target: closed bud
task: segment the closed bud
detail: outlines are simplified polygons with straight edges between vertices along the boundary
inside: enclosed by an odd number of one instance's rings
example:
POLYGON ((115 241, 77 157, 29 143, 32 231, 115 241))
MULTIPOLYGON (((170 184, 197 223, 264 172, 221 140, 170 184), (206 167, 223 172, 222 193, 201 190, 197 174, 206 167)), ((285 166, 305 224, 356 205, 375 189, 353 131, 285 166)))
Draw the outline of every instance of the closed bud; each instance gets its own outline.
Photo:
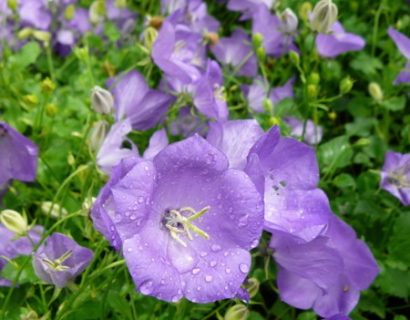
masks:
POLYGON ((77 47, 74 49, 74 53, 79 60, 82 61, 86 61, 88 56, 89 50, 88 52, 88 47, 83 47, 81 48, 77 47))
POLYGON ((95 86, 92 90, 91 96, 92 104, 92 108, 93 108, 95 112, 102 114, 109 114, 113 110, 114 100, 114 99, 111 93, 107 90, 98 86, 95 86))
POLYGON ((164 19, 162 16, 154 16, 150 18, 148 22, 148 26, 153 28, 157 30, 160 30, 162 26, 164 19))
POLYGON ((51 79, 47 77, 41 83, 41 85, 43 92, 47 93, 51 93, 55 90, 56 86, 56 85, 51 79))
POLYGON ((263 35, 259 33, 254 33, 252 37, 252 41, 254 48, 258 48, 262 46, 264 41, 263 35))
POLYGON ((268 98, 264 98, 263 103, 263 107, 266 112, 270 115, 273 113, 273 109, 274 107, 272 102, 271 99, 268 98))
POLYGON ((260 285, 259 280, 255 278, 249 278, 244 286, 247 291, 248 291, 250 298, 253 298, 258 293, 260 285))
POLYGON ((298 53, 292 50, 289 53, 289 57, 291 62, 295 65, 298 66, 300 63, 300 58, 298 53))
POLYGON ((70 166, 74 167, 76 166, 76 162, 75 158, 72 153, 69 153, 67 157, 67 162, 70 166))
POLYGON ((84 201, 82 205, 82 209, 88 211, 90 211, 96 200, 96 198, 94 197, 87 197, 84 201))
POLYGON ((355 146, 362 147, 368 146, 370 144, 370 140, 366 138, 360 138, 360 139, 356 141, 355 146))
POLYGON ((281 26, 284 32, 289 33, 295 33, 297 30, 298 23, 298 19, 294 12, 291 9, 287 8, 286 10, 282 12, 280 16, 281 26))
POLYGON ((315 99, 318 95, 318 89, 317 85, 311 84, 310 83, 307 87, 307 94, 310 99, 315 99))
POLYGON ((320 75, 318 73, 314 72, 310 74, 308 80, 309 83, 314 85, 318 85, 320 82, 320 75))
POLYGON ((301 6, 300 7, 299 12, 299 16, 300 16, 302 20, 307 21, 309 18, 309 12, 313 11, 312 10, 312 6, 310 2, 303 2, 301 6))
POLYGON ((338 9, 336 5, 330 0, 320 0, 316 5, 313 10, 311 18, 311 26, 312 30, 321 33, 326 33, 334 22, 336 22, 338 14, 338 9))
POLYGON ((115 2, 115 6, 121 9, 123 9, 127 8, 127 0, 116 0, 115 2))
POLYGON ((91 131, 89 141, 90 148, 94 151, 98 151, 108 132, 109 128, 109 123, 105 120, 99 120, 94 126, 92 130, 91 131))
POLYGON ((269 118, 268 123, 270 126, 279 125, 280 125, 281 122, 279 118, 273 116, 269 118))
POLYGON ((150 52, 152 49, 152 47, 158 37, 158 30, 152 27, 147 27, 144 31, 144 42, 146 47, 150 52))
POLYGON ((18 6, 18 1, 16 0, 7 0, 7 5, 10 10, 15 11, 17 10, 18 6))
POLYGON ((73 4, 69 4, 71 5, 68 5, 64 11, 64 18, 67 20, 72 20, 74 16, 75 12, 75 6, 73 4))
POLYGON ((90 21, 94 24, 98 24, 104 18, 106 10, 105 5, 105 1, 103 0, 95 0, 91 5, 89 9, 89 15, 90 21))
POLYGON ((45 105, 45 111, 48 116, 53 117, 57 114, 58 110, 56 105, 52 103, 50 103, 45 105))
POLYGON ((45 31, 39 30, 34 30, 33 33, 33 37, 36 39, 41 41, 45 43, 49 43, 51 38, 51 33, 45 31))
POLYGON ((378 83, 372 82, 371 84, 370 82, 368 89, 371 96, 376 102, 380 103, 383 99, 383 92, 378 83))
POLYGON ((26 235, 29 229, 27 222, 27 219, 24 217, 19 213, 13 210, 5 209, 7 210, 3 210, 0 214, 0 221, 3 226, 14 233, 18 236, 22 236, 26 235))
POLYGON ((244 305, 240 304, 236 304, 228 309, 224 317, 224 320, 245 320, 248 318, 249 314, 249 310, 244 305))
POLYGON ((266 51, 264 47, 260 47, 256 48, 256 55, 259 61, 264 61, 266 57, 266 51))
POLYGON ((21 40, 26 39, 32 36, 33 32, 33 30, 34 29, 26 27, 28 28, 23 28, 22 30, 17 33, 17 38, 21 40))
POLYGON ((353 86, 353 82, 350 77, 345 77, 340 83, 339 89, 341 94, 346 94, 351 91, 351 90, 353 86))
POLYGON ((333 111, 328 113, 328 118, 333 121, 336 120, 337 116, 337 113, 333 111))
POLYGON ((33 106, 38 104, 39 102, 39 101, 36 95, 30 94, 31 95, 26 95, 25 94, 24 99, 29 105, 33 106))
POLYGON ((41 203, 41 209, 43 212, 45 214, 53 218, 61 218, 68 215, 68 211, 64 208, 57 204, 50 201, 45 201, 41 203))

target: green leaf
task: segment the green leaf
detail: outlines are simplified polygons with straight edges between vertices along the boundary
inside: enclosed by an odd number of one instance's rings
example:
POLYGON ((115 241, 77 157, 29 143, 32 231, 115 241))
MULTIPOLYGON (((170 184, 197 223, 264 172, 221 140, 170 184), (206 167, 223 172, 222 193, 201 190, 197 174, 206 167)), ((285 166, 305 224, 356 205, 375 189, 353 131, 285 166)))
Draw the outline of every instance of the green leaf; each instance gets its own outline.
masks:
POLYGON ((15 281, 17 276, 21 269, 23 269, 19 275, 17 283, 21 284, 28 283, 32 283, 38 280, 37 276, 35 274, 34 270, 32 266, 32 261, 31 256, 20 256, 12 260, 12 262, 7 263, 0 273, 0 277, 4 278, 11 281, 15 281), (26 260, 29 259, 29 261, 26 260))
POLYGON ((377 58, 370 55, 364 52, 360 52, 356 57, 351 60, 350 66, 354 69, 360 71, 369 76, 374 75, 377 71, 378 69, 382 69, 383 65, 381 61, 377 58))
POLYGON ((381 104, 385 109, 392 111, 396 111, 403 110, 406 104, 406 97, 402 96, 397 96, 399 97, 393 97, 383 101, 381 104))
POLYGON ((354 122, 346 124, 346 133, 350 136, 354 136, 367 137, 370 133, 371 128, 378 122, 375 119, 371 118, 367 118, 357 117, 354 122))
POLYGON ((342 136, 335 138, 324 144, 319 147, 318 152, 318 158, 320 163, 325 171, 330 171, 338 168, 342 168, 350 164, 353 153, 352 149, 348 140, 348 136, 342 136))
POLYGON ((408 298, 410 291, 410 274, 406 271, 386 267, 385 269, 384 267, 376 280, 375 285, 379 287, 384 293, 398 297, 403 298, 408 298))
POLYGON ((390 257, 395 260, 400 261, 410 266, 410 239, 409 235, 410 227, 410 215, 404 214, 398 218, 395 223, 393 230, 392 235, 390 239, 389 244, 390 257))
POLYGON ((104 28, 105 33, 108 38, 111 42, 115 42, 119 40, 121 36, 121 34, 117 27, 114 23, 105 23, 104 28))
POLYGON ((36 61, 41 52, 41 49, 38 43, 33 41, 26 44, 17 52, 14 56, 10 57, 10 64, 17 68, 23 69, 32 64, 36 61))
POLYGON ((333 182, 338 188, 344 188, 355 187, 356 185, 355 181, 351 175, 344 173, 342 173, 335 178, 333 182))

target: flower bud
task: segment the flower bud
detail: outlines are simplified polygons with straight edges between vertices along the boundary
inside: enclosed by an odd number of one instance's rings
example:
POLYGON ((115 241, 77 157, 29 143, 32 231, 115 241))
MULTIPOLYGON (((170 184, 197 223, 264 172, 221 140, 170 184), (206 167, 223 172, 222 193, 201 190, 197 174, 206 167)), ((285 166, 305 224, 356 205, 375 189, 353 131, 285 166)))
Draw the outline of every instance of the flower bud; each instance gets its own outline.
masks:
POLYGON ((89 9, 89 15, 90 21, 94 24, 98 24, 102 19, 105 15, 106 11, 105 5, 105 1, 101 0, 95 0, 91 5, 89 9))
POLYGON ((266 57, 266 51, 264 47, 259 47, 257 48, 256 49, 256 55, 258 60, 260 61, 264 61, 266 57))
POLYGON ((74 48, 74 53, 79 60, 82 61, 86 61, 89 53, 88 47, 83 47, 81 48, 78 47, 74 48))
POLYGON ((383 92, 378 83, 372 82, 371 84, 370 82, 368 89, 371 96, 376 102, 380 103, 383 99, 383 92))
POLYGON ((56 85, 51 79, 47 77, 41 83, 41 85, 43 92, 47 93, 51 93, 55 90, 56 86, 56 85))
POLYGON ((92 108, 93 108, 95 112, 102 114, 108 114, 112 112, 114 103, 114 99, 111 93, 107 90, 98 86, 95 86, 92 90, 91 96, 92 104, 92 108))
POLYGON ((32 36, 36 39, 46 43, 50 43, 49 42, 51 38, 51 33, 45 31, 39 30, 34 30, 32 36))
POLYGON ((254 48, 258 48, 262 46, 264 41, 263 35, 259 33, 256 33, 252 35, 252 41, 254 48))
POLYGON ((260 284, 258 279, 254 278, 249 278, 244 286, 247 291, 248 291, 250 298, 254 297, 258 292, 259 290, 260 284))
POLYGON ((16 0, 7 0, 7 5, 9 9, 15 12, 16 10, 17 12, 18 5, 18 1, 16 0))
POLYGON ((152 27, 149 27, 144 30, 144 40, 146 48, 150 51, 152 50, 152 47, 158 37, 158 30, 152 27))
POLYGON ((26 235, 29 229, 27 222, 27 219, 24 217, 19 213, 13 210, 5 209, 7 210, 3 210, 0 214, 0 221, 3 226, 17 235, 20 236, 26 235))
POLYGON ((45 111, 48 116, 53 117, 57 114, 58 110, 55 104, 51 103, 50 103, 46 105, 45 106, 45 111))
POLYGON ((351 90, 353 86, 353 81, 349 78, 351 77, 345 77, 340 83, 339 89, 341 94, 346 94, 351 91, 351 90))
POLYGON ((64 18, 67 20, 72 20, 74 16, 75 12, 75 6, 73 4, 69 4, 71 5, 68 5, 64 11, 64 18))
POLYGON ((280 121, 281 122, 279 118, 273 116, 269 118, 268 123, 270 126, 279 125, 280 125, 280 121))
POLYGON ((309 18, 309 12, 313 11, 312 10, 312 6, 310 2, 303 2, 299 10, 299 16, 300 16, 302 20, 307 21, 309 18))
POLYGON ((249 310, 244 305, 240 304, 236 304, 228 309, 224 317, 224 320, 245 320, 248 318, 249 314, 249 310))
POLYGON ((26 95, 23 97, 26 102, 31 106, 37 105, 39 102, 39 100, 36 95, 32 94, 28 95, 26 95))
POLYGON ((336 5, 330 0, 320 0, 316 5, 313 10, 311 20, 311 28, 315 31, 321 33, 326 33, 331 26, 337 19, 338 13, 338 9, 336 5))
POLYGON ((263 103, 263 107, 266 112, 270 115, 273 113, 273 109, 274 107, 272 102, 271 99, 268 98, 264 98, 263 103))
POLYGON ((116 0, 115 2, 115 6, 118 8, 123 9, 127 8, 127 0, 116 0))
POLYGON ((159 30, 161 29, 164 18, 161 16, 153 16, 155 17, 151 17, 148 22, 148 26, 153 28, 157 30, 159 30))
POLYGON ((314 99, 318 96, 318 89, 317 85, 311 84, 310 83, 307 87, 307 94, 309 98, 314 99))
POLYGON ((328 113, 328 118, 333 121, 337 118, 337 113, 333 111, 328 113))
POLYGON ((290 9, 288 8, 284 11, 283 11, 279 17, 281 22, 283 31, 287 33, 295 33, 297 30, 298 23, 298 19, 294 12, 290 9))
POLYGON ((317 85, 320 83, 320 75, 318 73, 314 72, 310 74, 308 80, 310 84, 317 85))
POLYGON ((68 211, 64 208, 57 204, 50 201, 45 201, 41 203, 41 210, 42 210, 44 214, 48 215, 53 218, 60 218, 68 215, 68 211))
POLYGON ((105 120, 99 120, 94 126, 92 130, 90 135, 89 142, 90 148, 94 151, 98 151, 108 132, 109 128, 109 123, 105 120))
POLYGON ((292 50, 289 53, 289 57, 291 62, 295 65, 298 66, 300 63, 300 58, 298 53, 292 50))
POLYGON ((26 27, 28 28, 23 28, 22 30, 17 33, 17 38, 21 40, 26 39, 32 36, 33 32, 33 30, 34 29, 26 27))

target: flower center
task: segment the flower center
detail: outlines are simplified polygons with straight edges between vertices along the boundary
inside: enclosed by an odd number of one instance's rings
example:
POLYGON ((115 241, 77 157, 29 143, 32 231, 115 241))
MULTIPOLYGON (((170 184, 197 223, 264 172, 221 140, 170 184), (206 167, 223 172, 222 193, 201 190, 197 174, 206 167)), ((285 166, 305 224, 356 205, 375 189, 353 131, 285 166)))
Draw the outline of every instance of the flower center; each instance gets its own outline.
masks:
POLYGON ((63 265, 63 262, 69 258, 72 254, 73 252, 70 250, 68 251, 58 258, 54 260, 51 260, 47 258, 42 258, 43 262, 49 267, 53 269, 55 271, 62 271, 70 269, 70 267, 66 266, 63 265))
POLYGON ((210 210, 210 206, 207 206, 197 212, 191 207, 183 207, 178 210, 172 209, 167 209, 164 214, 163 223, 170 233, 171 237, 184 247, 187 247, 187 243, 180 237, 185 234, 189 240, 193 240, 191 231, 202 237, 208 240, 210 236, 205 232, 196 226, 191 222, 197 219, 210 210))
POLYGON ((391 183, 399 188, 406 188, 410 187, 410 181, 407 180, 407 173, 410 169, 410 165, 405 165, 389 173, 388 177, 389 179, 390 184, 391 183))

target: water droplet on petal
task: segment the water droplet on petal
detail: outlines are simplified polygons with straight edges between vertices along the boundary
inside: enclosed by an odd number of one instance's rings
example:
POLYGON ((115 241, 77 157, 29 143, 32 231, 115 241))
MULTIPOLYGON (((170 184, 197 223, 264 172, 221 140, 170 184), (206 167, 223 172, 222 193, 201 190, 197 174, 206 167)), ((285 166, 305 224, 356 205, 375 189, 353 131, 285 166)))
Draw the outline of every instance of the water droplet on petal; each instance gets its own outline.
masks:
POLYGON ((239 268, 242 273, 247 273, 249 270, 249 266, 245 264, 240 264, 239 268))
POLYGON ((173 296, 175 297, 172 297, 171 301, 174 302, 174 303, 179 301, 179 297, 177 296, 173 296))
POLYGON ((144 197, 140 196, 139 198, 138 196, 138 203, 140 203, 140 204, 144 202, 144 197))
POLYGON ((201 271, 200 270, 199 268, 195 268, 192 270, 192 274, 196 275, 197 274, 201 271))
POLYGON ((206 283, 207 282, 211 282, 213 278, 211 275, 207 275, 205 278, 206 283))
POLYGON ((225 272, 229 274, 230 272, 231 274, 231 269, 230 268, 226 268, 225 271, 225 272))
POLYGON ((214 244, 211 246, 211 250, 215 252, 219 251, 220 249, 221 251, 221 246, 217 244, 214 244))
POLYGON ((214 260, 210 262, 210 266, 213 267, 215 267, 217 264, 218 263, 214 260))
POLYGON ((147 295, 151 293, 153 290, 153 282, 151 281, 145 281, 147 282, 143 282, 139 288, 139 291, 143 294, 147 295))
POLYGON ((204 251, 199 254, 201 255, 199 256, 204 257, 208 255, 208 253, 204 251))

